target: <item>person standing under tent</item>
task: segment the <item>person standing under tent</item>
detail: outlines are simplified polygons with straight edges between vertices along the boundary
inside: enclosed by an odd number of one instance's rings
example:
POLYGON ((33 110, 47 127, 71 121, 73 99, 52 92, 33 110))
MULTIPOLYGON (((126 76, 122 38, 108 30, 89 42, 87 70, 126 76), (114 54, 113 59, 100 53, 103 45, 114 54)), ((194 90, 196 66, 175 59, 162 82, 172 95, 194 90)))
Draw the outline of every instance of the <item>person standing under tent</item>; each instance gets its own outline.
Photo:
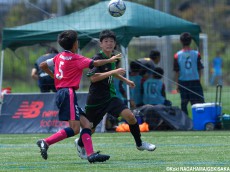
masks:
MULTIPOLYGON (((41 69, 39 67, 40 64, 48 59, 50 59, 57 55, 58 54, 58 50, 52 47, 49 47, 46 53, 46 54, 43 55, 39 57, 36 61, 34 65, 34 68, 32 68, 31 75, 31 76, 33 79, 38 81, 38 85, 40 89, 40 92, 45 93, 43 92, 48 92, 53 91, 51 92, 56 92, 56 89, 54 83, 54 79, 51 77, 41 69)), ((54 70, 53 67, 49 68, 53 71, 54 70)))
POLYGON ((109 59, 93 60, 80 55, 74 53, 77 51, 78 47, 77 32, 72 30, 68 30, 61 33, 58 38, 58 44, 65 50, 53 58, 41 63, 40 68, 53 77, 55 82, 55 86, 57 90, 56 97, 56 104, 59 109, 59 121, 69 121, 69 127, 62 129, 59 131, 46 138, 38 140, 37 144, 40 149, 41 154, 42 158, 46 160, 48 158, 47 151, 50 146, 62 140, 73 136, 78 134, 79 132, 85 147, 87 158, 90 163, 97 162, 102 162, 108 160, 111 156, 100 154, 98 152, 94 153, 91 136, 91 126, 88 120, 85 118, 83 110, 78 106, 77 99, 77 95, 75 91, 78 90, 83 71, 86 68, 91 68, 94 66, 100 66, 104 65, 108 63, 112 63, 121 58, 121 56, 114 56, 109 59), (49 68, 49 66, 55 66, 54 74, 49 68), (82 128, 80 133, 80 123, 82 128))
POLYGON ((214 85, 216 78, 217 80, 217 84, 222 85, 222 75, 223 61, 221 57, 219 51, 216 56, 212 61, 212 68, 213 72, 211 78, 210 84, 213 85, 214 85))
POLYGON ((203 90, 200 80, 201 74, 201 70, 203 69, 203 65, 201 62, 201 57, 199 52, 190 48, 191 40, 192 42, 192 37, 190 33, 186 32, 185 32, 180 35, 180 41, 183 47, 183 49, 177 52, 174 56, 174 64, 173 69, 175 72, 176 83, 178 83, 177 88, 178 92, 180 92, 181 102, 181 108, 188 116, 187 104, 190 102, 192 105, 196 103, 204 103, 204 99, 203 90))

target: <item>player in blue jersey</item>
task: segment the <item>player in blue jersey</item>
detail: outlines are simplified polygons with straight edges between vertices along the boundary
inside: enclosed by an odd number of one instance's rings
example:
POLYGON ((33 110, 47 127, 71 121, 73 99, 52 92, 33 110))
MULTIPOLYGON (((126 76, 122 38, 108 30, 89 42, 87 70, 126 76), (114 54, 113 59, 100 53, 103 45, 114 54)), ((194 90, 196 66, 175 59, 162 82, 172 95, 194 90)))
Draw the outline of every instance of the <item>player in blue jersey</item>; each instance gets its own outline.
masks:
POLYGON ((217 80, 217 84, 221 84, 222 86, 222 73, 223 61, 221 57, 219 51, 214 59, 213 58, 212 65, 212 69, 213 71, 210 83, 212 84, 210 85, 214 85, 216 78, 217 80))
MULTIPOLYGON (((117 78, 113 78, 115 91, 116 91, 116 96, 125 102, 126 105, 127 103, 126 88, 126 87, 122 81, 117 78)), ((120 61, 117 61, 116 64, 116 68, 120 68, 120 61)))
POLYGON ((187 104, 190 102, 192 105, 196 103, 204 103, 203 89, 200 82, 201 70, 203 69, 203 65, 201 62, 201 57, 199 52, 190 48, 191 40, 192 42, 192 37, 190 33, 186 32, 181 34, 180 39, 183 49, 177 52, 174 56, 174 67, 173 67, 176 74, 175 79, 176 77, 176 81, 178 84, 178 88, 176 89, 180 92, 181 102, 181 109, 188 115, 187 104))
MULTIPOLYGON (((108 64, 98 67, 94 67, 88 72, 87 76, 90 77, 91 82, 88 95, 86 109, 86 118, 93 124, 92 131, 95 131, 96 126, 100 123, 106 113, 108 113, 113 116, 117 118, 120 116, 127 121, 129 125, 130 131, 134 139, 136 144, 136 148, 141 151, 145 150, 152 151, 156 149, 155 145, 142 141, 141 136, 139 125, 134 115, 130 109, 125 105, 123 101, 116 96, 114 87, 113 76, 119 79, 130 86, 131 88, 135 86, 133 82, 122 76, 125 74, 125 69, 120 68, 116 69, 116 63, 112 63, 108 64)), ((101 51, 93 57, 94 60, 105 59, 110 59, 116 44, 116 37, 115 33, 109 30, 105 30, 100 33, 100 43, 101 51)), ((84 145, 82 141, 81 136, 80 139, 76 139, 75 142, 80 158, 86 158, 85 154, 84 145)))
POLYGON ((139 107, 143 105, 142 91, 142 87, 141 85, 142 81, 142 77, 139 73, 140 67, 138 64, 133 61, 130 64, 130 74, 129 79, 134 82, 136 86, 134 87, 136 88, 131 89, 130 92, 130 98, 131 104, 133 108, 139 107))
POLYGON ((162 68, 158 67, 154 68, 153 77, 146 80, 143 85, 143 103, 146 104, 158 105, 159 104, 169 106, 171 106, 171 102, 168 100, 166 98, 165 86, 162 80, 160 79, 162 78, 164 74, 164 70, 162 68))

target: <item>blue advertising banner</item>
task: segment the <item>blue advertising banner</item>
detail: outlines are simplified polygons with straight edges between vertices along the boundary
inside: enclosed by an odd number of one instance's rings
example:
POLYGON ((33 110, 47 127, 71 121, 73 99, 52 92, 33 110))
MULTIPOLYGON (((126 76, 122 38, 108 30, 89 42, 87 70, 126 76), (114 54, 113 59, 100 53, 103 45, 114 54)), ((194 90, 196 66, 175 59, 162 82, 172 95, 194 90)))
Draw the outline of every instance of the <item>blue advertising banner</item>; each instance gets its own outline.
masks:
MULTIPOLYGON (((39 93, 37 94, 5 94, 4 97, 2 106, 1 110, 0 121, 0 133, 14 134, 35 133, 53 133, 59 130, 68 126, 68 122, 58 120, 58 109, 55 103, 55 93, 39 93)), ((84 109, 87 96, 87 93, 77 93, 78 101, 79 106, 84 109)))

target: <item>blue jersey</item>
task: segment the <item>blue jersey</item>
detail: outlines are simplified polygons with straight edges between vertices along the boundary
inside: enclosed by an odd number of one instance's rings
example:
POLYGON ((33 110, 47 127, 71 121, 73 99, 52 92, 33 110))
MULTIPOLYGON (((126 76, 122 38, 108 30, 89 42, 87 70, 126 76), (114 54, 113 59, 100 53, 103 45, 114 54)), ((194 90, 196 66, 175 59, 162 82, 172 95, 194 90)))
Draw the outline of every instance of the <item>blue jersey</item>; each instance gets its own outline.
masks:
POLYGON ((221 57, 215 57, 213 60, 213 65, 214 71, 216 75, 221 75, 222 73, 222 61, 221 57))
POLYGON ((174 57, 174 71, 180 72, 179 73, 179 80, 182 81, 186 81, 199 80, 199 70, 203 68, 203 66, 201 62, 201 58, 199 52, 194 50, 188 49, 182 49, 182 50, 176 53, 174 57))
POLYGON ((126 88, 123 84, 122 81, 118 80, 120 79, 114 78, 113 77, 115 92, 116 92, 116 96, 122 100, 125 100, 125 96, 124 98, 122 91, 124 90, 126 93, 126 88))
POLYGON ((134 82, 136 86, 134 88, 130 89, 130 97, 133 101, 134 99, 134 101, 136 105, 141 104, 142 104, 142 100, 141 87, 141 83, 142 77, 139 75, 135 75, 137 76, 130 76, 130 78, 129 79, 134 82))
POLYGON ((163 83, 160 79, 156 79, 150 78, 146 80, 143 85, 143 103, 146 104, 154 104, 152 105, 160 104, 164 104, 165 100, 165 97, 162 95, 163 83))

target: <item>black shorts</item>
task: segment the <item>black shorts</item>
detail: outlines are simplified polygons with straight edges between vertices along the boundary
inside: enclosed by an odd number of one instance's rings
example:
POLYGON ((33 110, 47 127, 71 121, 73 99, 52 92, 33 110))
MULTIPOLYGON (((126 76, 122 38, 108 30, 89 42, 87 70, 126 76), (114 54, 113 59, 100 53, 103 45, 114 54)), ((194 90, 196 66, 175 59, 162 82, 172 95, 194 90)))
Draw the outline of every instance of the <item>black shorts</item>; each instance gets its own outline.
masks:
POLYGON ((93 123, 93 128, 97 128, 96 127, 100 122, 103 118, 106 113, 108 113, 113 116, 117 118, 118 118, 120 114, 123 110, 128 108, 121 99, 117 98, 118 97, 113 97, 107 102, 101 105, 95 106, 86 106, 86 115, 85 115, 88 120, 92 123, 93 123))
POLYGON ((57 91, 56 102, 56 104, 59 109, 59 120, 62 121, 76 120, 80 120, 80 115, 85 113, 84 112, 78 105, 77 100, 77 96, 75 90, 71 88, 62 88, 57 91))
POLYGON ((54 92, 57 92, 54 84, 54 79, 53 79, 50 77, 40 77, 39 80, 39 87, 41 92, 52 92, 50 91, 54 92))
POLYGON ((200 81, 196 80, 194 81, 181 81, 177 82, 181 85, 179 85, 179 88, 181 99, 183 102, 191 102, 192 105, 196 103, 204 103, 204 100, 203 89, 201 85, 200 81))

